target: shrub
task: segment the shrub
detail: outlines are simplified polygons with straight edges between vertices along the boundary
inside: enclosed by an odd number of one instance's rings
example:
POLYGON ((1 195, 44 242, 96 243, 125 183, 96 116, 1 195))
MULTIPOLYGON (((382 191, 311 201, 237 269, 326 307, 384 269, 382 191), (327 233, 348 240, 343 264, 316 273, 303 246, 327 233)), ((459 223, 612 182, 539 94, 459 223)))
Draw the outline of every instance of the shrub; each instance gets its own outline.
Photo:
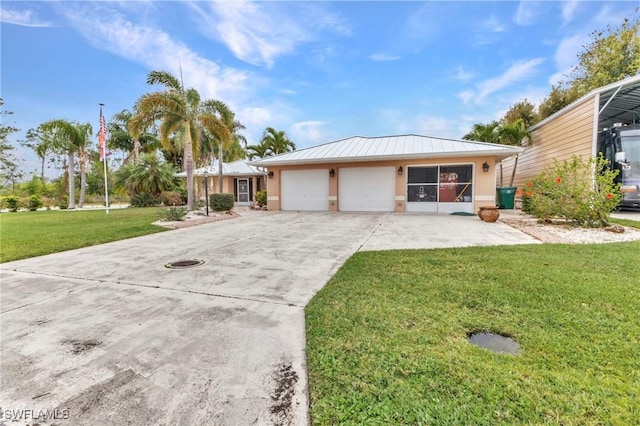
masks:
POLYGON ((161 209, 159 212, 159 216, 161 220, 170 221, 183 221, 188 212, 187 207, 173 207, 166 209, 161 209))
POLYGON ((610 212, 616 208, 620 200, 619 184, 615 184, 614 179, 619 171, 606 168, 607 161, 600 157, 583 161, 578 157, 574 156, 571 160, 560 163, 555 161, 553 166, 541 173, 529 183, 524 191, 523 201, 530 212, 538 218, 546 221, 555 218, 563 218, 576 225, 588 227, 599 227, 608 225, 610 212))
POLYGON ((39 208, 43 206, 43 204, 42 200, 39 196, 34 194, 29 197, 28 206, 29 210, 31 211, 35 211, 39 208))
POLYGON ((69 196, 67 195, 63 195, 62 197, 58 198, 58 207, 62 210, 66 209, 69 205, 69 196))
POLYGON ((260 191, 256 192, 255 196, 255 200, 258 205, 262 206, 267 204, 267 194, 265 190, 260 191))
POLYGON ((17 212, 21 205, 20 199, 18 197, 11 195, 9 195, 4 199, 4 203, 11 213, 12 212, 17 212))
POLYGON ((130 201, 130 207, 152 207, 160 205, 160 199, 156 195, 148 193, 139 193, 131 196, 130 201))
POLYGON ((234 205, 234 198, 233 194, 225 193, 216 193, 210 195, 210 205, 212 210, 217 211, 224 211, 231 210, 234 205))
POLYGON ((160 199, 163 205, 168 206, 180 206, 185 204, 182 197, 181 193, 177 191, 165 191, 160 194, 160 199))

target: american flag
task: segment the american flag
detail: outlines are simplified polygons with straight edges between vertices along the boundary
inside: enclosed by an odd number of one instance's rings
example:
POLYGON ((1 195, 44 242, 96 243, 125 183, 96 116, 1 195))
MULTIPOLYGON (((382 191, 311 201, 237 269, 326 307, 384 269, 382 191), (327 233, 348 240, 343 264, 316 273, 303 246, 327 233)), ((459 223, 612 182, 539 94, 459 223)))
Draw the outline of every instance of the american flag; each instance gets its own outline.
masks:
POLYGON ((103 161, 106 155, 110 155, 106 150, 107 128, 105 119, 102 113, 102 108, 100 111, 100 115, 99 130, 98 137, 100 153, 100 161, 103 161))

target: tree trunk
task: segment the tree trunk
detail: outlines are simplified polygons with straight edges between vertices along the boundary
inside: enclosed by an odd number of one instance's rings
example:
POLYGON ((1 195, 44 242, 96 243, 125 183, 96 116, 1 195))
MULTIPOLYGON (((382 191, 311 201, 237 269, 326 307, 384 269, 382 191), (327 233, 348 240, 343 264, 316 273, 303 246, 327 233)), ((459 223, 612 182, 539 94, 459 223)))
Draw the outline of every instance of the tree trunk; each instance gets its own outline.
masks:
POLYGON ((223 191, 223 158, 222 141, 220 141, 219 144, 218 163, 219 161, 218 168, 218 192, 221 194, 223 191))
POLYGON ((517 166, 518 162, 518 155, 516 155, 515 158, 512 172, 509 185, 511 188, 513 185, 514 180, 517 166))
MULTIPOLYGON (((80 195, 78 208, 83 208, 85 198, 86 188, 86 162, 81 160, 80 163, 80 195)), ((105 160, 103 161, 106 161, 106 157, 105 160)))
POLYGON ((44 173, 45 163, 45 159, 43 156, 41 163, 41 179, 44 184, 45 181, 44 173))
POLYGON ((193 158, 192 143, 190 131, 190 124, 188 119, 184 121, 185 140, 184 155, 184 162, 186 174, 187 184, 187 205, 188 211, 194 211, 194 193, 193 170, 193 158))
POLYGON ((75 209, 75 181, 74 177, 75 163, 74 151, 68 151, 69 166, 68 171, 68 176, 69 186, 68 184, 69 198, 68 209, 75 209))
POLYGON ((138 164, 139 162, 140 145, 140 141, 136 138, 135 140, 134 138, 134 148, 133 152, 134 156, 134 164, 138 164))

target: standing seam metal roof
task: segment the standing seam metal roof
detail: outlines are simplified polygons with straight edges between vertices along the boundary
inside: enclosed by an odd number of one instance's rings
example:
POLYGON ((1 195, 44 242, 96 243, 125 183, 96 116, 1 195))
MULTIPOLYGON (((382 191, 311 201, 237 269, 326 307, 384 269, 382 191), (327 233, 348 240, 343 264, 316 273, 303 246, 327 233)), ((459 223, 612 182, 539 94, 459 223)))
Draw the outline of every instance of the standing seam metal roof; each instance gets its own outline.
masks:
POLYGON ((357 136, 282 154, 254 161, 248 164, 260 166, 292 164, 315 163, 334 161, 340 162, 349 161, 364 161, 407 158, 420 158, 471 155, 469 156, 494 155, 504 158, 523 151, 520 147, 511 146, 464 140, 458 140, 416 135, 408 135, 377 137, 367 137, 357 136))

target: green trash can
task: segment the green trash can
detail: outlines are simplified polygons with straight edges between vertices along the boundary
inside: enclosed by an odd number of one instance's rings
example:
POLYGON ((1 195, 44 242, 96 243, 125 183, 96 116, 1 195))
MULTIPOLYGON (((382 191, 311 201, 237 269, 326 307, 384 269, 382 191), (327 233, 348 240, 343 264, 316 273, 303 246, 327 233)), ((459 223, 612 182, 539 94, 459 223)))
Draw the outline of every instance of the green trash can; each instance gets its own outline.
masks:
POLYGON ((509 186, 510 187, 500 187, 496 188, 497 196, 497 204, 500 209, 514 209, 514 205, 515 195, 517 187, 513 187, 509 186))

